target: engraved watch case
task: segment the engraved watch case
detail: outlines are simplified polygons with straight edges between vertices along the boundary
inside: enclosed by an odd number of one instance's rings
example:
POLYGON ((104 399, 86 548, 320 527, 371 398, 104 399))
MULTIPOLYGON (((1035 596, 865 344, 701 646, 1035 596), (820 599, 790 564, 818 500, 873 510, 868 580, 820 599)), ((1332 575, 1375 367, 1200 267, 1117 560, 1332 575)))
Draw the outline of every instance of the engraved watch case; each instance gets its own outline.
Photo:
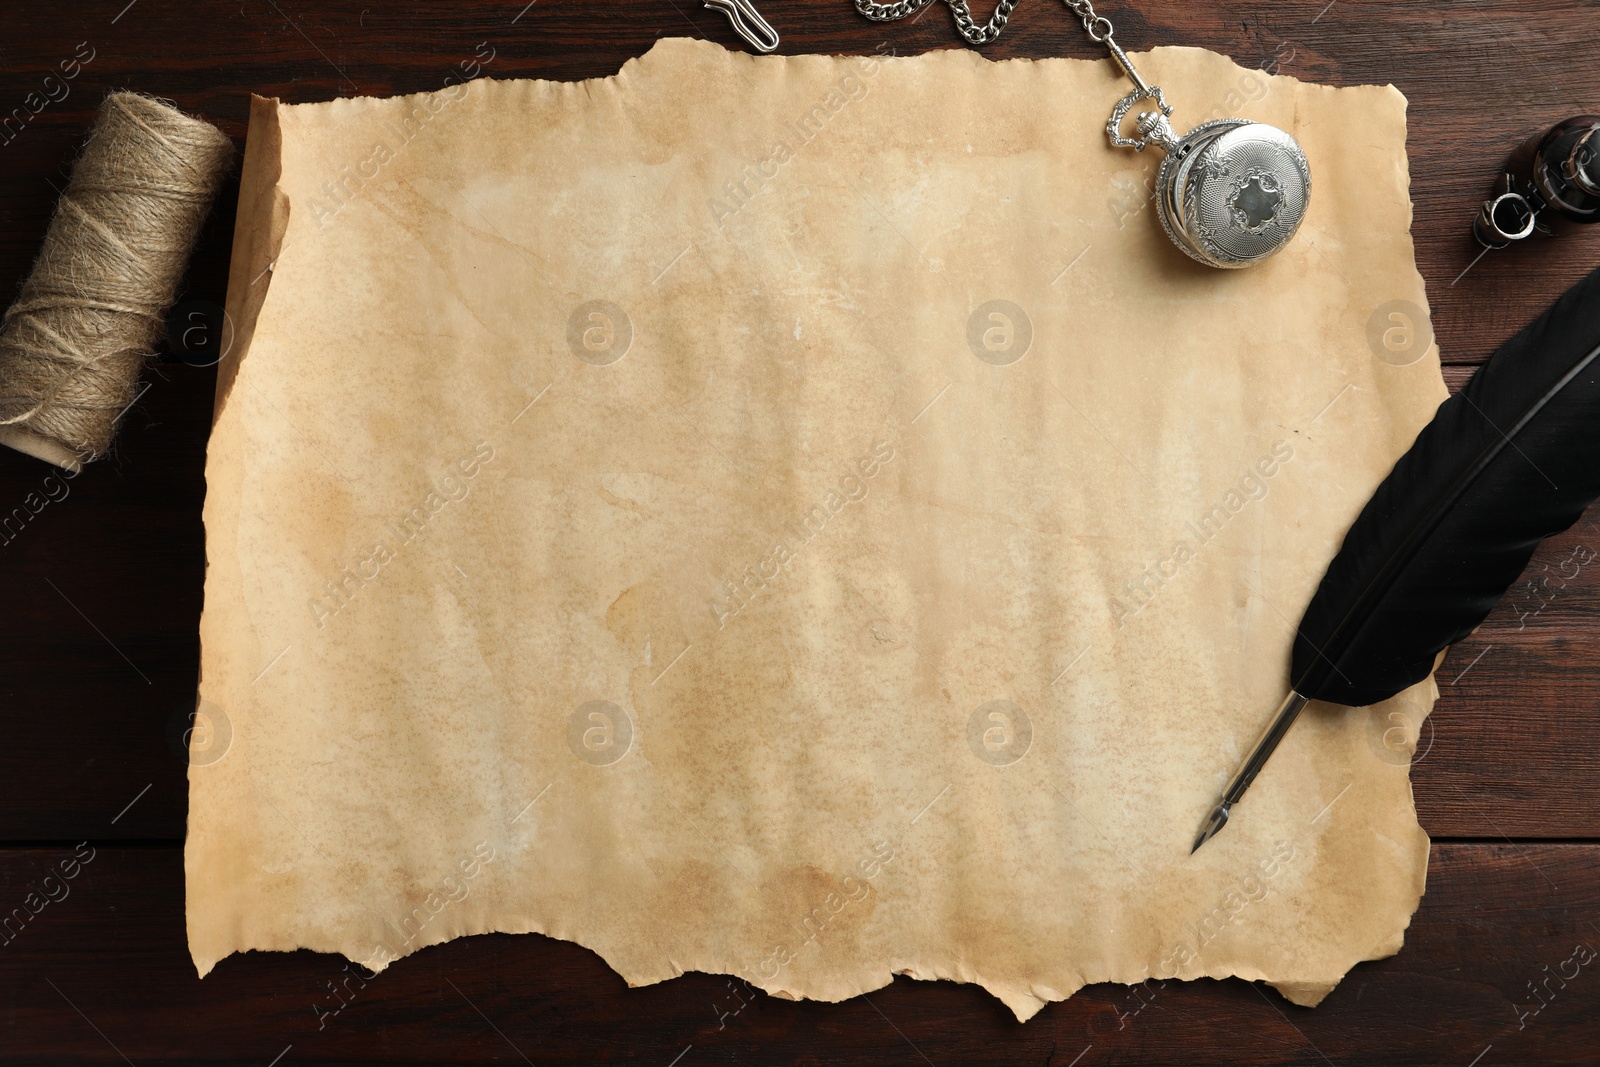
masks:
POLYGON ((1235 117, 1205 122, 1185 133, 1168 151, 1157 174, 1157 199, 1161 223, 1174 244, 1195 260, 1219 268, 1241 268, 1264 260, 1279 251, 1299 229, 1309 202, 1311 179, 1309 164, 1301 147, 1290 135, 1272 126, 1235 117))

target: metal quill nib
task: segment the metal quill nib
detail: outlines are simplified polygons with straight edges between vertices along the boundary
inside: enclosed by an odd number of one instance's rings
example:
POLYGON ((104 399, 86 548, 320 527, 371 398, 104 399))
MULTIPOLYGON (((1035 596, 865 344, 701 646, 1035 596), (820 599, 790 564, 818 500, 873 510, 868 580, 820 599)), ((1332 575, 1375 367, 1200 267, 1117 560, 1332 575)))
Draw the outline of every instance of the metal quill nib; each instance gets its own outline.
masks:
POLYGON ((1226 825, 1231 807, 1240 800, 1308 701, 1306 697, 1292 690, 1280 706, 1273 718, 1226 789, 1217 805, 1210 813, 1191 849, 1191 855, 1226 825))

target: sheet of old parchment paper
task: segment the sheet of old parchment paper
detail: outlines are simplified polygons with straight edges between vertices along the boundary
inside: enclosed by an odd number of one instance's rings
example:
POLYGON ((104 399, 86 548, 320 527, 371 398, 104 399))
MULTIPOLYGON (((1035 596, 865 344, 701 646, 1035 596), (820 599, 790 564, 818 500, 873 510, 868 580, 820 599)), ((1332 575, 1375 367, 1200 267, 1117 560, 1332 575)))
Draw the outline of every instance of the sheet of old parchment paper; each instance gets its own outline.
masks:
POLYGON ((237 334, 220 382, 205 509, 209 560, 186 858, 190 950, 201 974, 242 949, 338 951, 374 970, 423 946, 482 931, 538 932, 589 946, 634 985, 697 970, 734 974, 778 995, 839 1000, 905 975, 982 983, 1022 1018, 1092 982, 1241 975, 1315 1004, 1355 962, 1395 952, 1423 889, 1428 843, 1414 816, 1407 765, 1432 682, 1375 709, 1310 709, 1217 839, 1189 856, 1200 822, 1284 692, 1292 627, 1359 506, 1445 395, 1410 241, 1404 98, 1390 86, 1335 89, 1267 75, 1198 49, 1159 49, 1138 59, 1188 124, 1232 112, 1286 127, 1305 144, 1317 183, 1304 229, 1280 257, 1242 272, 1200 268, 1169 245, 1147 196, 1155 157, 1109 149, 1102 124, 1126 85, 1108 61, 993 62, 964 49, 907 58, 753 58, 701 42, 665 39, 614 77, 576 84, 480 80, 421 96, 254 108, 229 306, 237 334))

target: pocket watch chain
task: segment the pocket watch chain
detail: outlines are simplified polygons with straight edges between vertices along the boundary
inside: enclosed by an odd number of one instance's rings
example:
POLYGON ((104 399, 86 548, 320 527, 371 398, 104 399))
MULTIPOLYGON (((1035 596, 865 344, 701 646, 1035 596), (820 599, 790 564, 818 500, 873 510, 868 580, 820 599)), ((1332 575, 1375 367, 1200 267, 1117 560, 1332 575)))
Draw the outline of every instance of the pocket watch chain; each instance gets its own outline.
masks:
MULTIPOLYGON (((1090 40, 1105 44, 1118 65, 1137 87, 1119 102, 1107 126, 1107 134, 1113 146, 1142 150, 1151 142, 1170 148, 1178 139, 1164 119, 1172 113, 1159 86, 1151 86, 1144 81, 1114 38, 1114 26, 1110 20, 1096 13, 1090 0, 1062 0, 1080 18, 1090 40), (1141 138, 1130 138, 1122 136, 1121 125, 1131 107, 1140 100, 1153 100, 1161 111, 1159 116, 1152 113, 1141 118, 1141 138)), ((945 0, 952 12, 960 35, 975 46, 990 43, 998 37, 1019 0, 1000 0, 988 22, 980 25, 974 18, 967 0, 945 0)), ((902 19, 928 6, 935 0, 900 0, 894 3, 879 3, 872 0, 855 0, 856 9, 869 20, 887 22, 902 19)))

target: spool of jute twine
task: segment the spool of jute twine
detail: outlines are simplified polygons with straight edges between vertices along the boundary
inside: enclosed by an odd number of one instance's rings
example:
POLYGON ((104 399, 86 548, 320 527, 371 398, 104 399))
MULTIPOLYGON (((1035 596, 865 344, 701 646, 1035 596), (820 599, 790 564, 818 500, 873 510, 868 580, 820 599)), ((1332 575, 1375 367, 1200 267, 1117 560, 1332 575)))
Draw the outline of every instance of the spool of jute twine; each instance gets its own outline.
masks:
POLYGON ((107 96, 50 225, 40 255, 0 328, 0 443, 73 471, 108 451, 120 416, 135 398, 140 369, 160 337, 195 240, 233 157, 231 141, 214 127, 151 98, 129 91, 107 96))

